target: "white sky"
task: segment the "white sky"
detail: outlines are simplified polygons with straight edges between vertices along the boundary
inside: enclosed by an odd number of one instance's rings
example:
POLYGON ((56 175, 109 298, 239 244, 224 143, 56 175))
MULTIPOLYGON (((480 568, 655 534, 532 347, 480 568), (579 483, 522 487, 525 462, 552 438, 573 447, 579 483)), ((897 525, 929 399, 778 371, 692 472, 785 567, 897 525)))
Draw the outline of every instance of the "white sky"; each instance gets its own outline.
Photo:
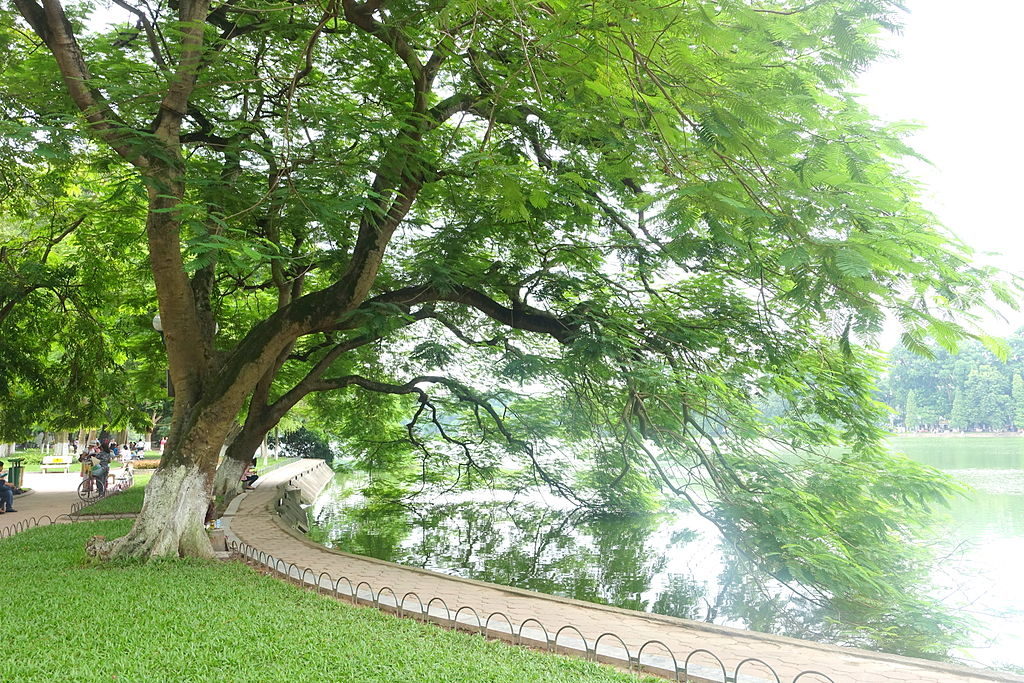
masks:
MULTIPOLYGON (((935 165, 913 166, 914 172, 930 187, 924 202, 955 235, 979 252, 996 252, 1000 255, 977 253, 978 260, 1017 272, 1024 271, 1024 143, 1024 77, 1024 53, 1019 31, 1024 24, 1024 0, 905 0, 911 14, 905 16, 903 33, 886 41, 886 45, 899 52, 898 58, 878 62, 858 82, 864 103, 883 120, 913 120, 927 125, 908 141, 935 165)), ((1009 321, 992 320, 986 331, 1004 336, 1024 323, 1024 313, 1012 313, 1009 321)), ((882 346, 887 349, 898 339, 897 329, 883 335, 882 346)))

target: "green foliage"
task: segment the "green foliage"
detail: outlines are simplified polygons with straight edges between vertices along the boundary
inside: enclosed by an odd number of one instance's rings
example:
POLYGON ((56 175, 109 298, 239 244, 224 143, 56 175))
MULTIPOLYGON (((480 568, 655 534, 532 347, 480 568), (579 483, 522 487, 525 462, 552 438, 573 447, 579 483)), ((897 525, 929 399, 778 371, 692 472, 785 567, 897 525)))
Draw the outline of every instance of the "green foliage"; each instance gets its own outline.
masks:
POLYGON ((777 579, 789 585, 813 603, 826 604, 838 614, 842 623, 855 626, 868 646, 920 657, 941 658, 970 631, 972 621, 954 613, 937 600, 912 596, 917 587, 928 580, 927 550, 909 541, 928 529, 932 508, 944 505, 948 497, 961 491, 948 477, 906 458, 880 453, 850 453, 797 461, 800 473, 795 487, 769 466, 757 471, 756 486, 735 493, 720 513, 719 524, 745 555, 760 556, 766 548, 775 547, 763 567, 777 579))
POLYGON ((950 414, 950 426, 955 429, 963 431, 968 429, 971 424, 968 408, 965 402, 963 392, 960 388, 955 388, 950 414))
POLYGON ((650 477, 644 474, 643 469, 635 464, 627 464, 622 454, 598 453, 594 457, 591 469, 581 474, 578 484, 583 490, 591 490, 596 506, 605 514, 633 514, 656 510, 660 505, 660 496, 650 477))
POLYGON ((330 465, 333 461, 335 455, 329 443, 320 435, 304 427, 299 428, 285 433, 278 441, 272 444, 279 454, 288 457, 309 458, 325 460, 330 465))
POLYGON ((1016 429, 1024 429, 1024 379, 1019 372, 1015 372, 1012 377, 1011 388, 1011 395, 1013 415, 1013 424, 1016 429))
MULTIPOLYGON (((889 313, 904 326, 904 346, 925 354, 983 337, 976 324, 991 298, 1014 302, 1019 283, 970 263, 970 250, 949 236, 917 199, 918 184, 904 172, 906 126, 879 123, 847 90, 879 50, 879 33, 897 28, 899 3, 883 0, 825 0, 793 10, 789 3, 550 2, 530 4, 456 1, 440 4, 305 5, 271 13, 225 4, 208 13, 196 80, 167 82, 180 54, 191 54, 172 4, 157 6, 151 19, 160 41, 88 19, 90 4, 71 9, 82 49, 61 62, 67 69, 88 62, 91 92, 112 106, 84 107, 103 124, 72 122, 56 69, 22 22, 4 14, 4 89, 11 103, 0 143, 34 173, 66 150, 100 177, 102 218, 73 231, 99 248, 136 249, 145 214, 161 302, 186 308, 167 321, 172 370, 188 384, 175 407, 176 428, 208 434, 243 410, 264 433, 291 409, 321 411, 323 430, 385 487, 467 485, 506 476, 514 486, 540 484, 593 509, 615 504, 615 486, 625 486, 627 507, 648 505, 653 486, 687 501, 729 531, 751 556, 790 574, 823 602, 891 599, 895 612, 934 615, 906 529, 886 519, 910 519, 947 486, 930 474, 915 473, 879 452, 885 409, 875 398, 880 361, 870 345, 889 313), (850 448, 849 467, 838 467, 818 454, 837 444, 850 448), (759 409, 770 399, 782 408, 769 420, 759 409), (179 91, 190 94, 177 108, 166 103, 179 91), (145 171, 114 163, 112 150, 145 171), (886 477, 904 491, 881 490, 886 477)), ((86 310, 117 310, 126 328, 110 344, 83 346, 73 365, 89 370, 117 368, 146 381, 125 410, 154 405, 161 348, 154 335, 142 336, 153 307, 148 282, 113 293, 102 287, 86 310)), ((39 395, 34 354, 21 354, 14 406, 39 395)), ((53 349, 41 329, 17 328, 9 341, 53 349)), ((98 373, 94 382, 60 371, 87 389, 119 375, 98 373)), ((109 415, 116 405, 88 401, 88 416, 109 415)), ((974 383, 982 393, 992 374, 979 371, 974 383)))
POLYGON ((904 411, 904 423, 908 429, 916 430, 926 422, 921 417, 917 403, 916 392, 912 389, 907 395, 904 411))
MULTIPOLYGON (((50 124, 24 139, 29 129, 19 117, 26 115, 25 107, 40 95, 19 85, 0 94, 0 108, 13 118, 0 127, 0 158, 4 159, 3 185, 0 189, 0 368, 0 440, 16 439, 30 427, 43 426, 50 431, 105 424, 123 426, 141 424, 139 397, 145 386, 124 386, 122 372, 130 371, 142 355, 130 355, 126 337, 136 331, 135 300, 149 276, 139 269, 147 255, 130 220, 139 220, 138 203, 124 201, 120 177, 102 171, 103 156, 77 142, 63 102, 46 98, 37 111, 50 124)), ((25 66, 16 53, 8 57, 5 79, 25 66)), ((21 55, 28 63, 35 58, 21 55)))
POLYGON ((28 449, 24 450, 18 450, 11 456, 7 457, 8 462, 11 457, 23 458, 22 466, 26 468, 26 471, 39 471, 39 466, 44 455, 41 449, 28 449))

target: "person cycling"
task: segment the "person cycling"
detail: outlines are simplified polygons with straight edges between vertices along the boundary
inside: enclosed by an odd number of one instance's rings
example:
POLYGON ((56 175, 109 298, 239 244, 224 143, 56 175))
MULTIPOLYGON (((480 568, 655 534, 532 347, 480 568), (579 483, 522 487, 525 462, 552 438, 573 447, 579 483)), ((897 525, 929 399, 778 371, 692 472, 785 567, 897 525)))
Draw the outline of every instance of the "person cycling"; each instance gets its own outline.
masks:
POLYGON ((96 489, 100 496, 105 495, 107 484, 111 454, 101 448, 92 454, 92 461, 93 465, 91 471, 96 489))

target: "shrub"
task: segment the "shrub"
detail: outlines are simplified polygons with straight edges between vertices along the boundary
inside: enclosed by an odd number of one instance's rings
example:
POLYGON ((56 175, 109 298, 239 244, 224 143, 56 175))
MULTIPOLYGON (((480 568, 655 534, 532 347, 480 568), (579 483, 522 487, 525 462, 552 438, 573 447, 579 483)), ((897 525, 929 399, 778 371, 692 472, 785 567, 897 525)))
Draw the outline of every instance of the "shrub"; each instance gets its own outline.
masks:
POLYGON ((23 459, 22 466, 28 466, 40 464, 44 456, 41 450, 37 448, 25 449, 19 448, 17 451, 4 457, 0 457, 0 460, 4 461, 6 465, 10 465, 11 458, 19 458, 23 459))
POLYGON ((283 456, 320 459, 324 460, 329 464, 333 461, 334 453, 328 443, 323 437, 301 426, 299 429, 286 433, 276 445, 279 449, 278 453, 283 456))
POLYGON ((156 469, 160 463, 160 458, 147 458, 133 461, 132 464, 135 469, 156 469))

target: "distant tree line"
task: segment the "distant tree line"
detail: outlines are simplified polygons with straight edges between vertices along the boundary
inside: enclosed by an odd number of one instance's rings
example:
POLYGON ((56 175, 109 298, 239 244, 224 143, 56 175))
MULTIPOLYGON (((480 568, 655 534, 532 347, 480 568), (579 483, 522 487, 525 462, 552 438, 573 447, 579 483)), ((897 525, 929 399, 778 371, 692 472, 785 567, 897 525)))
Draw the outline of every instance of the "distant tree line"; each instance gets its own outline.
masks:
POLYGON ((965 344, 955 355, 941 348, 932 348, 932 359, 898 347, 891 354, 892 369, 881 385, 882 400, 892 408, 894 426, 912 431, 928 430, 975 431, 1011 431, 1024 429, 1024 327, 1008 339, 1009 353, 1004 362, 978 343, 965 344))

